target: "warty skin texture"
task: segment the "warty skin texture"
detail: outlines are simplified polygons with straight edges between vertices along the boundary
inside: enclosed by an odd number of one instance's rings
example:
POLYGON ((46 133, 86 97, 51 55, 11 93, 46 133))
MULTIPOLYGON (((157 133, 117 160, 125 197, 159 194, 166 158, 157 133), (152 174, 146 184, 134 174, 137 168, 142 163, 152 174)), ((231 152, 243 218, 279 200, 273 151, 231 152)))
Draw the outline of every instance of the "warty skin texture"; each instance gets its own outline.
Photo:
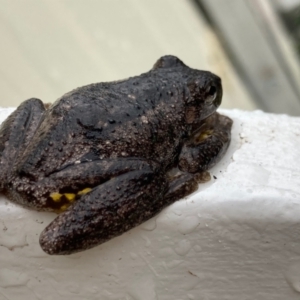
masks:
POLYGON ((10 200, 27 207, 39 210, 47 210, 59 212, 58 216, 40 235, 40 244, 44 251, 50 254, 69 254, 93 247, 123 233, 149 219, 169 204, 193 192, 201 181, 205 180, 205 172, 219 160, 225 152, 229 144, 232 120, 215 112, 221 102, 222 88, 220 79, 212 73, 189 68, 175 56, 164 56, 157 61, 152 70, 139 76, 115 82, 93 84, 76 89, 64 95, 48 108, 38 99, 30 99, 22 103, 2 125, 0 131, 0 189, 10 200), (175 167, 179 172, 171 172, 175 167))

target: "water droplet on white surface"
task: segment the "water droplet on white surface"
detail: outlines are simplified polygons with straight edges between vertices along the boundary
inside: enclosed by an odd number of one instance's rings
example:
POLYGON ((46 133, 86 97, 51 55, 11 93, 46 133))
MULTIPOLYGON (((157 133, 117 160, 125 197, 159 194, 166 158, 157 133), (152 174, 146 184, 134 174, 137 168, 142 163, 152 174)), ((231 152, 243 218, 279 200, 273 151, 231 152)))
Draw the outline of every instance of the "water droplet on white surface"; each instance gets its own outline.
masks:
POLYGON ((199 224, 199 219, 197 217, 193 216, 189 216, 183 219, 181 223, 180 223, 178 227, 178 231, 183 234, 188 234, 192 232, 196 229, 199 224))
POLYGON ((183 260, 170 260, 172 261, 168 261, 166 264, 166 266, 170 269, 176 268, 178 266, 184 262, 183 260))
POLYGON ((130 296, 131 296, 133 300, 158 300, 155 288, 155 282, 152 277, 152 276, 148 275, 144 275, 144 276, 138 278, 134 280, 134 281, 130 287, 128 292, 130 296))
POLYGON ((146 247, 149 247, 151 244, 151 242, 149 238, 145 236, 143 236, 143 240, 144 239, 146 243, 145 244, 146 247))
POLYGON ((29 277, 20 270, 19 271, 15 271, 3 268, 3 269, 0 270, 0 287, 6 288, 9 287, 26 286, 27 282, 29 281, 29 277))
POLYGON ((289 267, 285 275, 285 277, 290 286, 296 291, 300 293, 300 261, 296 261, 298 262, 293 262, 289 267))
POLYGON ((178 210, 173 210, 173 213, 178 216, 181 216, 182 215, 182 211, 178 210))
POLYGON ((75 284, 70 284, 72 285, 67 286, 67 289, 70 293, 75 294, 79 294, 80 292, 80 286, 75 284))
POLYGON ((5 247, 11 250, 15 248, 20 248, 28 246, 28 244, 26 241, 26 236, 24 235, 19 235, 15 234, 15 236, 8 235, 4 235, 1 239, 0 237, 0 244, 5 247))
POLYGON ((156 227, 156 220, 157 219, 153 218, 148 221, 142 224, 140 228, 147 231, 153 231, 156 227))
POLYGON ((172 248, 170 247, 162 247, 162 248, 158 250, 159 256, 160 257, 165 258, 163 257, 167 258, 172 257, 170 256, 174 255, 174 252, 172 248))
POLYGON ((130 256, 134 261, 137 257, 138 259, 138 255, 132 252, 130 252, 130 256))
POLYGON ((93 286, 90 290, 91 293, 94 294, 99 294, 99 288, 95 286, 93 286))
POLYGON ((199 245, 195 245, 193 248, 195 252, 201 252, 202 251, 202 247, 199 245))
POLYGON ((190 250, 192 246, 190 241, 184 239, 177 243, 177 244, 174 249, 174 250, 178 255, 183 256, 187 254, 190 250))

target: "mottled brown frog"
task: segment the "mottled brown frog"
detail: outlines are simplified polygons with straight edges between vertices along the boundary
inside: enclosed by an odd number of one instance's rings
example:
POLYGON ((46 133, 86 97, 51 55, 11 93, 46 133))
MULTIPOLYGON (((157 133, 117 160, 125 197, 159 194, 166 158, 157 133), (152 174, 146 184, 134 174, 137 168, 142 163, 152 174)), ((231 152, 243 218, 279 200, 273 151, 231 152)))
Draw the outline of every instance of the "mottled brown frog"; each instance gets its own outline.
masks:
POLYGON ((166 206, 196 190, 199 182, 203 179, 203 173, 220 160, 230 143, 231 119, 216 113, 222 97, 221 79, 210 72, 189 68, 175 56, 165 56, 160 58, 149 72, 124 80, 113 82, 92 84, 78 88, 64 95, 51 106, 43 104, 41 100, 33 98, 22 103, 7 119, 2 125, 0 131, 0 191, 14 202, 33 209, 60 212, 55 220, 47 226, 40 236, 40 243, 43 250, 50 254, 69 254, 93 247, 121 234, 154 216, 166 206))

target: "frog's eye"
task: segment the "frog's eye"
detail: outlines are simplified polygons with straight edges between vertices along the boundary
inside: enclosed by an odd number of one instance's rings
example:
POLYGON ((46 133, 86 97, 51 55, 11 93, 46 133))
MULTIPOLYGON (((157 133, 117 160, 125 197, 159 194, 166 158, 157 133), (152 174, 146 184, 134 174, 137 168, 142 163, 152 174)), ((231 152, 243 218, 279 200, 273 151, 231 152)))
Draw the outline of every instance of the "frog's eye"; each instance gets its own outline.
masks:
POLYGON ((212 85, 213 86, 209 86, 206 90, 206 102, 212 103, 210 102, 212 102, 216 99, 217 95, 217 89, 216 87, 212 85))
POLYGON ((154 71, 156 69, 164 68, 168 68, 180 67, 186 67, 186 66, 180 59, 175 56, 171 55, 168 55, 161 57, 155 64, 153 67, 154 71))

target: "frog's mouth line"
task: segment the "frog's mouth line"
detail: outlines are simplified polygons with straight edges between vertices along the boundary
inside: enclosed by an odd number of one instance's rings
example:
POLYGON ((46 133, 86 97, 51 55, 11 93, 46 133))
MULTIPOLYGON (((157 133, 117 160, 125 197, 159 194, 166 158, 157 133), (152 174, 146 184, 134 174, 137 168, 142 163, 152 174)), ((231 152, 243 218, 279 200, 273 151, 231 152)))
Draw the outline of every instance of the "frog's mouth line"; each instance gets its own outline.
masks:
POLYGON ((195 110, 191 110, 191 109, 187 111, 186 118, 187 123, 190 124, 190 134, 188 135, 194 135, 198 133, 200 131, 205 131, 205 127, 213 127, 215 119, 213 116, 216 114, 218 114, 216 111, 216 109, 214 109, 204 118, 197 118, 200 114, 200 117, 203 113, 203 112, 195 110))

